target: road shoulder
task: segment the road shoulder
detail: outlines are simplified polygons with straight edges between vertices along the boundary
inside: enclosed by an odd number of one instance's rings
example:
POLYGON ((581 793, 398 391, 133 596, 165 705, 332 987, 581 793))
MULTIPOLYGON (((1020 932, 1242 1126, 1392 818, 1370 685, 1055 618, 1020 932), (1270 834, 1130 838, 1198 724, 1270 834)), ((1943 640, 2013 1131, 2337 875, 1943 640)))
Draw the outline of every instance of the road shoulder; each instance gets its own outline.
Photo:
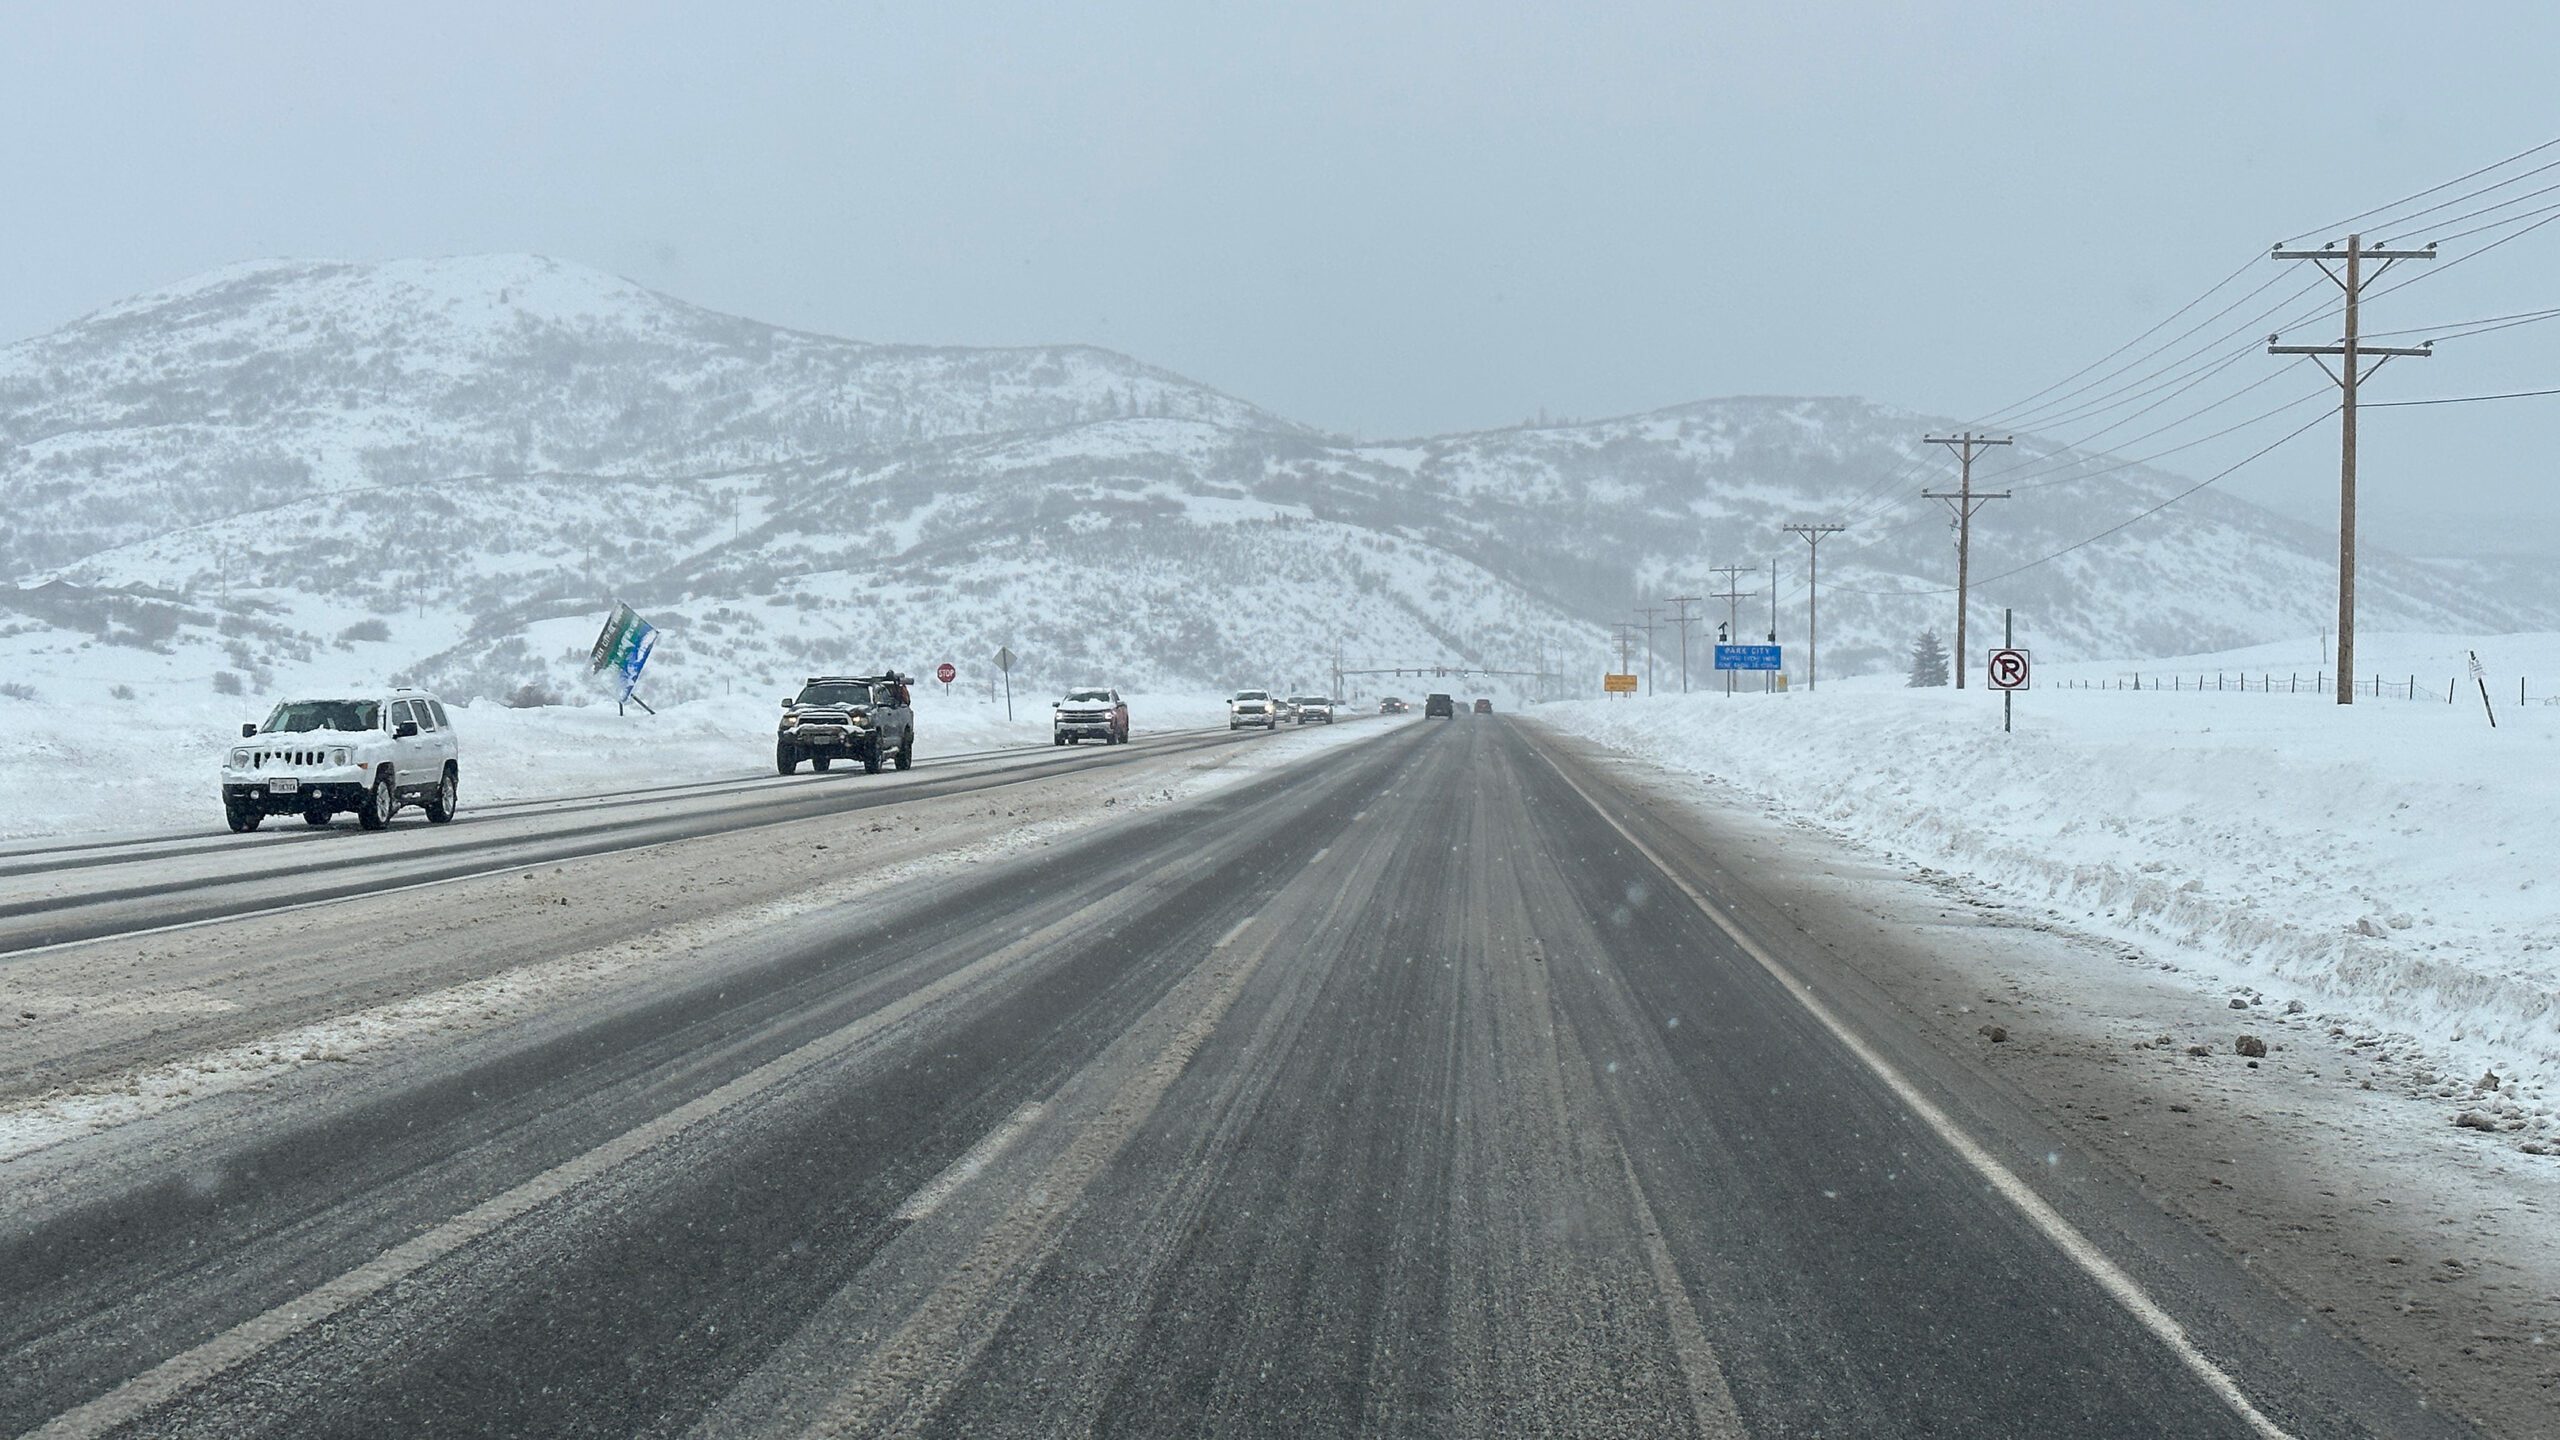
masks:
POLYGON ((1717 895, 1827 973, 1807 978, 1855 989, 1937 1069, 2007 1101, 2138 1187, 2138 1193, 2335 1327, 2436 1403, 2497 1434, 2550 1435, 2560 1375, 2560 1166, 2449 1126, 2440 1100, 2414 1098, 2310 1010, 2287 1014, 2283 996, 2241 1012, 2196 988, 2170 957, 2097 936, 1789 820, 1750 794, 1623 756, 1576 756, 1568 761, 1713 858, 1717 895), (2268 1042, 2254 1063, 2233 1049, 2243 1032, 2268 1042))

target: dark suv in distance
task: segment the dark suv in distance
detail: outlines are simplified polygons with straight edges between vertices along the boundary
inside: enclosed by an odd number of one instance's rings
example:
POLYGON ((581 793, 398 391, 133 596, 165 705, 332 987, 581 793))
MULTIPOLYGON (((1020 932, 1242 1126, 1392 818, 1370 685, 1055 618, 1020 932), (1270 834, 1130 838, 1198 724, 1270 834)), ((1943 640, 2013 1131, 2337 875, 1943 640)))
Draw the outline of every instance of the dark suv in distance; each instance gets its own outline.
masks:
POLYGON ((1425 718, 1454 718, 1455 712, 1454 703, 1451 696, 1444 693, 1434 693, 1427 696, 1424 708, 1425 718))
POLYGON ((776 742, 776 770, 790 776, 804 759, 817 771, 827 770, 836 758, 860 760, 867 773, 879 773, 888 763, 903 771, 913 765, 913 721, 908 676, 887 672, 870 676, 811 676, 796 697, 784 697, 776 742))

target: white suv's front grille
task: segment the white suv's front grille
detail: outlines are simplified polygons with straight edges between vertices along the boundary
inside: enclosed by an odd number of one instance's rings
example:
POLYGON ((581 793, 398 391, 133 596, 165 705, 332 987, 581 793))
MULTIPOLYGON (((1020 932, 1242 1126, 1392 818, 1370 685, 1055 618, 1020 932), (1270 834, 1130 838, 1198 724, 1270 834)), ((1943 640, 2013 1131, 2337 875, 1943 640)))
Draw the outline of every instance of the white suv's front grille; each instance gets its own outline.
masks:
POLYGON ((253 753, 252 762, 254 768, 265 768, 270 765, 287 766, 316 766, 325 763, 325 752, 320 750, 261 750, 253 753))

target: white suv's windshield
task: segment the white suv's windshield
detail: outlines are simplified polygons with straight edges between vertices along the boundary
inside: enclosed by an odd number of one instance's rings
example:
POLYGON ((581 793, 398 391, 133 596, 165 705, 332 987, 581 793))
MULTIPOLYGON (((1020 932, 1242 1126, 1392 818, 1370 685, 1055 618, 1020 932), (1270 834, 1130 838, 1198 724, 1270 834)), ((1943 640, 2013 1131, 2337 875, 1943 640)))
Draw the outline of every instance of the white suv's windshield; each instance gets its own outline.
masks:
POLYGON ((278 705, 261 727, 264 732, 301 733, 325 730, 351 732, 381 729, 379 703, 372 701, 348 700, 289 701, 278 705))
POLYGON ((1247 701, 1264 701, 1269 699, 1268 692, 1255 690, 1237 692, 1233 699, 1240 702, 1247 701))
POLYGON ((1066 697, 1067 703, 1096 703, 1107 704, 1111 702, 1111 693, 1106 690, 1080 690, 1069 693, 1066 697))

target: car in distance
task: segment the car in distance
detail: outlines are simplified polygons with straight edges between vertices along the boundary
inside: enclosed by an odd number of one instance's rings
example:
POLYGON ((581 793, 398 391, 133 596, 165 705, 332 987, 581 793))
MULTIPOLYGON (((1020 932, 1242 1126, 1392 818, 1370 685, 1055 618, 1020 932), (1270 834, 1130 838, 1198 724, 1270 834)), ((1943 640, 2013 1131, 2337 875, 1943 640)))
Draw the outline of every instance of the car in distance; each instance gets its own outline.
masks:
POLYGON ((1450 695, 1443 693, 1432 693, 1426 697, 1424 712, 1426 718, 1454 718, 1455 710, 1454 703, 1450 695))
POLYGON ((1335 704, 1329 696, 1291 696, 1288 702, 1294 715, 1295 723, 1302 726, 1312 723, 1333 724, 1335 716, 1335 704))
POLYGON ((1228 702, 1231 731, 1251 726, 1256 726, 1275 731, 1279 723, 1278 701, 1266 690, 1249 689, 1236 691, 1228 702))
POLYGON ((1129 740, 1129 714, 1125 701, 1116 690, 1106 687, 1087 687, 1071 690, 1053 706, 1053 744, 1062 746, 1077 743, 1084 739, 1099 739, 1108 744, 1124 744, 1129 740))
POLYGON ((1274 694, 1273 699, 1276 715, 1275 725, 1279 723, 1293 723, 1296 719, 1296 702, 1292 697, 1282 696, 1274 694))
POLYGON ((904 771, 913 765, 914 727, 910 693, 911 677, 891 672, 862 676, 811 676, 796 696, 783 699, 776 741, 776 766, 778 774, 792 775, 804 759, 817 771, 826 771, 836 759, 860 760, 867 773, 877 774, 889 763, 904 771))
POLYGON ((1473 714, 1486 715, 1493 713, 1493 706, 1491 700, 1486 697, 1478 697, 1473 704, 1473 714))
POLYGON ((1382 699, 1379 709, 1380 715, 1393 715, 1409 713, 1411 707, 1407 702, 1398 697, 1389 696, 1382 699))
POLYGON ((458 807, 458 740, 441 700, 425 691, 400 688, 369 696, 288 700, 277 705, 264 721, 241 725, 241 743, 229 750, 221 769, 220 786, 226 820, 234 833, 253 831, 270 815, 300 815, 308 826, 326 826, 340 811, 353 811, 365 830, 382 830, 403 804, 418 804, 432 824, 449 823, 458 807))

